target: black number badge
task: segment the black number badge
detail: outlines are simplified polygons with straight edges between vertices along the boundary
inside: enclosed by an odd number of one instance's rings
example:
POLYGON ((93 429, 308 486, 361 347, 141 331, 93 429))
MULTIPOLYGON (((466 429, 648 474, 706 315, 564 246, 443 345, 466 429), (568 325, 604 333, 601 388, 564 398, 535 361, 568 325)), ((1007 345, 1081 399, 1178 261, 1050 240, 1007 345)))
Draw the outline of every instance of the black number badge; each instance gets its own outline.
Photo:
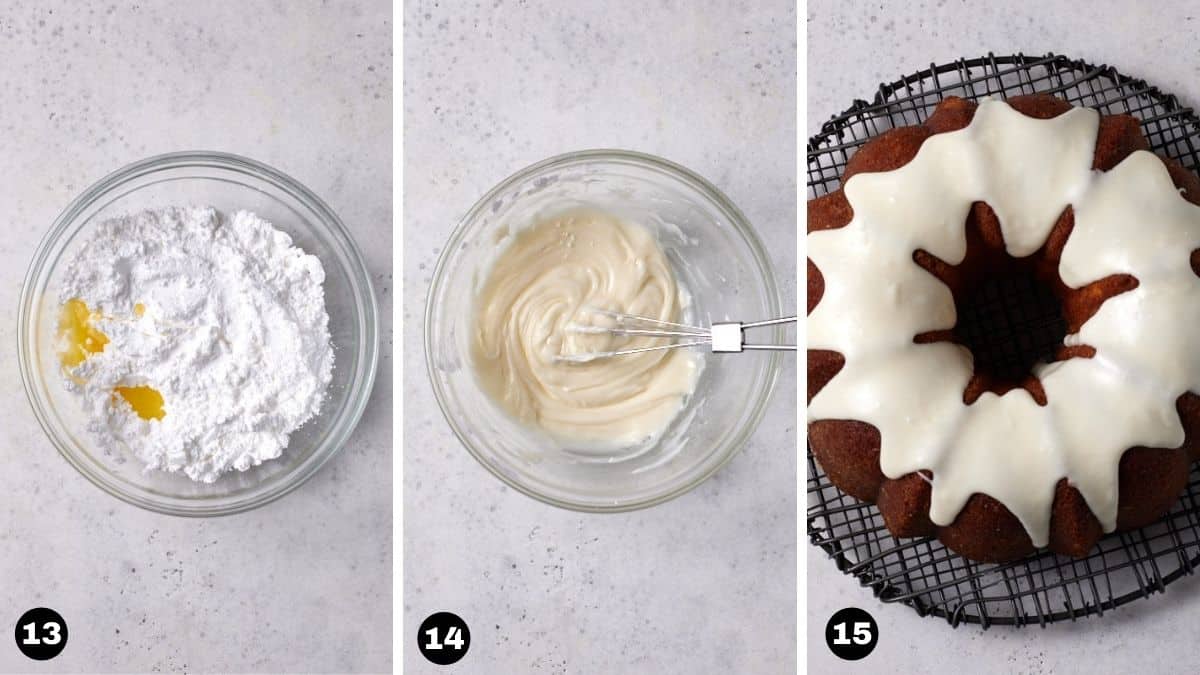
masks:
POLYGON ((61 615, 52 609, 44 608, 34 608, 24 613, 18 620, 15 627, 15 638, 18 649, 28 658, 36 660, 49 660, 61 653, 67 643, 68 633, 67 626, 61 615))
POLYGON ((832 616, 826 626, 825 635, 827 646, 837 656, 845 660, 859 660, 870 654, 878 643, 878 626, 873 617, 864 610, 852 607, 840 610, 832 616))
POLYGON ((438 665, 449 665, 457 662, 466 654, 470 644, 470 632, 465 622, 457 615, 447 612, 439 612, 431 615, 422 622, 418 632, 418 649, 427 660, 438 665))

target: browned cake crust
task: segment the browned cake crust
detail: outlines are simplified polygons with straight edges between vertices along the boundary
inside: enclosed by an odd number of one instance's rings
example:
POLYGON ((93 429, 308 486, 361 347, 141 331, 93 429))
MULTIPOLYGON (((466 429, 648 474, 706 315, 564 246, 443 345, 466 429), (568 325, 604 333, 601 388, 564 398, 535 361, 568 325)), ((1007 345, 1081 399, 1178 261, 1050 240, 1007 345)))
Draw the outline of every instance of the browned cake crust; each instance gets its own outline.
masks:
MULTIPOLYGON (((1023 526, 1004 505, 986 494, 974 494, 950 526, 936 527, 929 518, 931 484, 916 472, 890 480, 880 471, 880 435, 874 426, 857 420, 818 420, 808 424, 810 449, 834 485, 853 497, 876 503, 889 530, 897 537, 935 536, 957 553, 979 561, 1003 563, 1036 551, 1023 526)), ((1200 396, 1188 391, 1176 401, 1186 436, 1182 447, 1173 449, 1134 447, 1124 453, 1119 465, 1118 530, 1136 528, 1152 522, 1167 513, 1187 484, 1191 462, 1200 459, 1200 396)), ((1050 287, 1060 301, 1068 332, 1075 333, 1106 299, 1136 287, 1137 280, 1127 275, 1114 275, 1079 289, 1069 289, 1058 276, 1058 263, 1074 222, 1069 207, 1056 223, 1041 250, 1016 262, 1050 287)), ((893 129, 868 142, 849 159, 841 183, 857 173, 893 170, 908 163, 929 136, 963 128, 970 123, 977 105, 957 97, 943 100, 923 125, 893 129)), ((976 202, 966 221, 968 251, 963 263, 952 267, 921 250, 914 253, 914 261, 947 284, 953 294, 992 274, 1006 256, 998 220, 989 205, 976 202)), ((1063 479, 1058 483, 1051 516, 1049 548, 1056 553, 1085 557, 1104 533, 1080 492, 1063 479)), ((1149 149, 1135 118, 1127 115, 1101 116, 1093 167, 1106 172, 1137 149, 1149 149)), ((841 189, 808 202, 808 232, 844 227, 851 221, 852 209, 841 189)), ((809 402, 844 366, 842 354, 826 350, 807 350, 809 402)), ((1025 388, 1042 405, 1046 402, 1040 383, 1032 376, 1019 383, 994 381, 977 372, 964 390, 964 402, 971 403, 987 390, 1000 394, 1016 387, 1025 388)), ((1071 109, 1070 104, 1046 94, 1009 98, 1008 104, 1027 116, 1050 119, 1071 109)), ((1160 157, 1185 199, 1200 206, 1200 179, 1172 159, 1160 157)), ((820 271, 810 259, 807 263, 808 313, 816 307, 824 293, 824 281, 820 271)), ((1094 350, 1084 347, 1061 347, 1055 360, 1094 356, 1094 350)), ((949 330, 914 336, 917 343, 950 339, 949 330)), ((1200 276, 1200 253, 1192 252, 1192 268, 1200 276)))

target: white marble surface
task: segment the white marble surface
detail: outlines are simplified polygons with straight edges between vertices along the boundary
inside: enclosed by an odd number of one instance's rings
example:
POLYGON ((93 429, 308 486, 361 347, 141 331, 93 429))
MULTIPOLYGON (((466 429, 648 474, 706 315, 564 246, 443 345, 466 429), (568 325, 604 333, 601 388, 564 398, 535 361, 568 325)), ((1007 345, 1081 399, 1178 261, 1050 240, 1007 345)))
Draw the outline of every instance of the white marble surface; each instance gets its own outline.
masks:
POLYGON ((506 488, 482 468, 454 438, 435 404, 423 363, 423 308, 433 264, 453 226, 478 197, 512 171, 553 154, 586 147, 625 147, 659 154, 693 168, 727 192, 769 243, 786 303, 795 303, 795 19, 792 2, 612 2, 442 3, 407 2, 405 34, 405 374, 405 631, 412 632, 434 610, 461 614, 472 629, 472 648, 459 668, 434 669, 409 644, 403 647, 406 672, 609 673, 795 672, 796 485, 795 366, 790 360, 765 420, 743 453, 713 479, 687 495, 655 508, 622 515, 587 515, 551 508, 506 488))
MULTIPOLYGON (((826 119, 848 107, 854 98, 870 98, 879 84, 937 63, 994 52, 1038 54, 1048 51, 1116 66, 1125 74, 1141 78, 1179 96, 1185 105, 1200 106, 1200 51, 1194 38, 1200 15, 1195 3, 1089 3, 1085 14, 1078 3, 1055 0, 1028 4, 1030 9, 1017 9, 1018 3, 964 3, 952 1, 878 4, 847 3, 842 0, 814 0, 808 4, 808 134, 815 133, 826 119)), ((1181 637, 1197 635, 1195 618, 1200 612, 1200 579, 1188 578, 1169 586, 1165 594, 1134 602, 1107 615, 1041 629, 996 627, 983 632, 973 625, 952 629, 942 620, 918 617, 909 607, 882 604, 852 579, 841 575, 819 550, 807 545, 808 665, 810 672, 829 673, 933 672, 954 673, 1195 672, 1195 657, 1186 646, 1180 649, 1169 646, 1181 637), (852 664, 838 660, 825 648, 823 626, 836 609, 858 605, 870 611, 880 623, 881 640, 873 655, 852 664)))
POLYGON ((0 671, 377 672, 391 670, 391 269, 391 147, 392 15, 388 2, 38 2, 0 2, 0 177, 3 235, 0 241, 0 306, 8 313, 0 325, 0 380, 0 550, 0 671), (370 266, 383 317, 381 373, 367 413, 343 452, 297 492, 254 512, 217 519, 193 520, 158 515, 124 504, 91 485, 59 456, 40 430, 20 385, 14 346, 16 312, 22 279, 37 244, 59 211, 86 186, 121 165, 152 154, 183 149, 217 149, 250 155, 288 172, 326 199, 353 232, 370 266), (62 612, 71 632, 66 650, 53 661, 37 664, 16 651, 10 628, 24 610, 42 604, 62 612))

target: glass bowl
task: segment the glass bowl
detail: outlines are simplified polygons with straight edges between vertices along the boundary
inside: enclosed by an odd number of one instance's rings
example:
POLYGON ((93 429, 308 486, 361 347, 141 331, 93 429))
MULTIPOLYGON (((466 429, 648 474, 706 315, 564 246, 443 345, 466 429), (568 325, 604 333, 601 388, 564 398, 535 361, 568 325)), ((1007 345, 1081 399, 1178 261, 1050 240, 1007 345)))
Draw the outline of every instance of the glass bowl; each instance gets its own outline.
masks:
MULTIPOLYGON (((553 157, 522 170, 500 183, 474 205, 448 240, 434 271, 426 310, 425 343, 428 371, 439 406, 458 438, 487 469, 515 489, 549 504, 584 511, 625 511, 654 505, 690 490, 726 464, 744 444, 762 416, 779 371, 781 355, 770 351, 720 355, 703 352, 704 365, 695 391, 665 433, 654 442, 601 456, 578 454, 547 435, 514 420, 481 389, 470 361, 474 299, 506 234, 562 211, 591 207, 643 225, 654 231, 678 278, 693 296, 689 320, 705 325, 724 320, 748 321, 781 316, 780 299, 765 249, 741 212, 709 182, 683 167, 653 156, 620 150, 590 150, 553 157)), ((783 341, 782 326, 755 333, 755 341, 783 341)))
POLYGON ((281 497, 307 480, 342 447, 363 412, 375 378, 378 344, 377 311, 368 272, 358 250, 340 219, 317 196, 289 176, 258 162, 240 156, 211 152, 182 152, 151 157, 122 168, 87 189, 66 208, 37 248, 22 289, 18 321, 20 373, 37 419, 61 454, 83 475, 111 495, 151 511, 184 516, 216 516, 246 511, 281 497), (64 387, 55 345, 62 271, 59 263, 69 259, 95 224, 113 216, 166 205, 210 205, 227 214, 240 209, 253 211, 293 237, 294 243, 320 259, 326 272, 325 297, 335 355, 333 378, 320 414, 293 433, 283 455, 244 472, 231 471, 211 484, 194 482, 181 474, 146 470, 131 454, 102 452, 87 431, 81 403, 64 387))

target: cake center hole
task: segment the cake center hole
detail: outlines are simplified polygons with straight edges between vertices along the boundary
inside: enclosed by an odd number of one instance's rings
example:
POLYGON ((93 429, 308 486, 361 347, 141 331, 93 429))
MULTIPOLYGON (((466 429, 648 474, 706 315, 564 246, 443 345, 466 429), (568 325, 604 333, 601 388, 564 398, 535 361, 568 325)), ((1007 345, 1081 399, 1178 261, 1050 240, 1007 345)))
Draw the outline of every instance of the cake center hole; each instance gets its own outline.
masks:
POLYGON ((1062 315, 1061 304, 1050 287, 1025 270, 1006 273, 983 280, 956 301, 957 319, 955 335, 958 342, 970 349, 973 355, 975 371, 1007 383, 1018 383, 1031 375, 1033 366, 1039 362, 1050 362, 1066 334, 1066 323, 1062 315))

